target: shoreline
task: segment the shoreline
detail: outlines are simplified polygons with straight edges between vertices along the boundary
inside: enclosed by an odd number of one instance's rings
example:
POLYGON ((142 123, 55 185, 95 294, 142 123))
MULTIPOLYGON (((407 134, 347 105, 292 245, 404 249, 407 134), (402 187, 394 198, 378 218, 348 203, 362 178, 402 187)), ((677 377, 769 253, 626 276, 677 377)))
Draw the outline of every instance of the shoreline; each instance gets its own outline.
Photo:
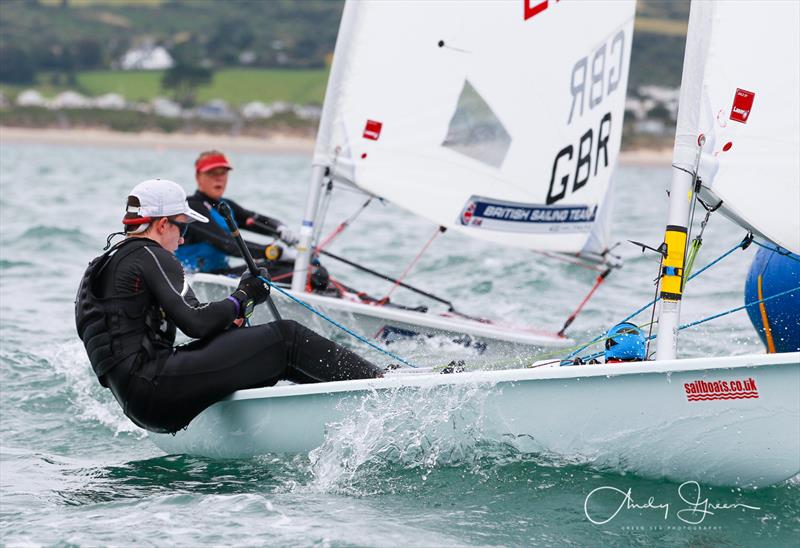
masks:
POLYGON ((0 143, 63 145, 82 145, 102 147, 128 147, 162 149, 170 148, 175 149, 201 150, 223 148, 231 151, 284 153, 299 152, 312 154, 314 146, 314 139, 283 134, 275 134, 267 138, 248 136, 236 136, 201 133, 192 134, 184 133, 166 133, 152 132, 130 133, 91 128, 77 129, 27 128, 0 126, 0 143))
MULTIPOLYGON (((305 153, 309 155, 313 152, 315 139, 284 134, 275 134, 267 138, 198 133, 194 134, 176 133, 172 134, 153 132, 129 133, 98 129, 77 129, 27 128, 0 126, 0 143, 64 145, 82 145, 102 147, 123 147, 150 148, 161 150, 168 148, 194 150, 201 150, 218 148, 232 151, 272 153, 305 153)), ((671 166, 672 148, 661 149, 635 149, 621 151, 619 159, 620 165, 629 166, 671 166)))

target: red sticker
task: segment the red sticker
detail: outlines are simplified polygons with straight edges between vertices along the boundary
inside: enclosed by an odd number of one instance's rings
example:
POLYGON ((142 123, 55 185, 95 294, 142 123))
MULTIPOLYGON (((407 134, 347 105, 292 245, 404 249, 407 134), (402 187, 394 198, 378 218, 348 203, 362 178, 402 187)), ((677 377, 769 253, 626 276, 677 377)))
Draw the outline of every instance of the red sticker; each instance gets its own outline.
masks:
POLYGON ((725 381, 707 381, 699 380, 689 383, 684 383, 684 388, 688 402, 699 401, 743 399, 758 399, 759 395, 755 380, 752 377, 747 379, 737 379, 725 381))
POLYGON ((524 20, 526 21, 531 18, 545 10, 548 6, 548 0, 523 0, 524 4, 524 20))
POLYGON ((735 95, 731 112, 730 119, 741 123, 746 123, 753 105, 755 93, 749 91, 737 88, 735 95))
POLYGON ((464 225, 469 225, 470 221, 473 217, 476 207, 475 203, 473 201, 467 205, 461 216, 461 223, 464 225))
POLYGON ((382 123, 377 121, 367 120, 363 135, 364 138, 372 140, 378 140, 382 129, 382 123))

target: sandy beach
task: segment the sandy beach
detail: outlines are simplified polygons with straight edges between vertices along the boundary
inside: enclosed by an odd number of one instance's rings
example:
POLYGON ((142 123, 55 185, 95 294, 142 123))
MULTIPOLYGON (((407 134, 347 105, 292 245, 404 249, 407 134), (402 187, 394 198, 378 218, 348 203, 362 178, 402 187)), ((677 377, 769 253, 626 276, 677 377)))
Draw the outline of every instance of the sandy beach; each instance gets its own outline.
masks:
POLYGON ((314 145, 314 139, 278 134, 265 138, 249 136, 235 136, 225 135, 176 133, 172 134, 153 132, 129 133, 95 129, 42 129, 11 127, 1 126, 0 131, 0 143, 61 144, 77 145, 78 144, 95 147, 130 147, 162 149, 166 148, 200 150, 219 148, 227 150, 280 153, 285 152, 312 153, 314 145))
MULTIPOLYGON (((281 134, 275 134, 267 138, 244 136, 175 133, 171 134, 153 132, 127 133, 96 129, 42 129, 11 127, 2 126, 0 130, 0 143, 61 144, 75 145, 79 144, 94 147, 119 147, 123 146, 160 149, 173 148, 200 150, 215 148, 239 151, 273 153, 312 153, 315 139, 281 134)), ((640 149, 623 151, 620 155, 621 165, 669 166, 673 149, 669 149, 640 149)))

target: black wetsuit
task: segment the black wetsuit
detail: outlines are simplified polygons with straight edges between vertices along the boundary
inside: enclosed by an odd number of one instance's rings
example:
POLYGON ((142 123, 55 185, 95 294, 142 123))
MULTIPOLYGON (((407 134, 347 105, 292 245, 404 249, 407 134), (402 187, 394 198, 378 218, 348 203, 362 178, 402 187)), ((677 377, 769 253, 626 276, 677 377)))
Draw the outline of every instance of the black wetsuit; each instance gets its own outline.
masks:
MULTIPOLYGON (((240 252, 233 238, 227 228, 214 221, 212 208, 219 204, 198 190, 186 200, 192 209, 212 220, 208 223, 191 223, 184 238, 184 243, 176 254, 187 268, 202 272, 240 275, 246 267, 229 267, 223 256, 231 256, 240 257, 240 252), (196 248, 196 254, 190 251, 196 248)), ((257 213, 242 207, 226 197, 224 201, 230 206, 233 217, 240 229, 275 238, 280 236, 278 230, 282 223, 275 219, 257 213)), ((290 283, 293 261, 287 260, 268 261, 264 257, 265 245, 246 241, 247 246, 252 256, 267 267, 273 278, 287 274, 279 280, 284 283, 290 283)))
POLYGON ((272 385, 282 378, 301 383, 379 377, 381 369, 290 319, 247 328, 231 327, 240 306, 228 299, 211 303, 200 303, 184 279, 184 271, 176 258, 154 241, 144 238, 128 238, 91 263, 82 281, 76 302, 76 324, 100 383, 111 389, 127 416, 139 426, 158 432, 174 432, 184 427, 203 409, 239 389, 272 385), (190 337, 199 339, 185 345, 174 347, 176 327, 190 337))

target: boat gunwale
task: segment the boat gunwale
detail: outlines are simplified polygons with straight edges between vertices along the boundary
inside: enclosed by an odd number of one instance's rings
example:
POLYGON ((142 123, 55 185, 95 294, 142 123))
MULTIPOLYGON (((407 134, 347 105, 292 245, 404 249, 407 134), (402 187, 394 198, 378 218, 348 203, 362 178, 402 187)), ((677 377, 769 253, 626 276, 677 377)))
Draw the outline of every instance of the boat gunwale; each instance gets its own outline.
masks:
POLYGON ((800 351, 787 353, 761 354, 640 362, 557 367, 527 368, 474 371, 448 374, 430 373, 395 375, 377 379, 364 379, 307 384, 285 385, 250 389, 237 391, 220 402, 224 402, 312 395, 320 395, 349 392, 386 390, 405 388, 422 388, 447 385, 488 384, 509 383, 542 380, 578 380, 582 378, 605 377, 609 378, 630 375, 683 373, 695 371, 736 369, 769 366, 797 366, 800 371, 800 351))

